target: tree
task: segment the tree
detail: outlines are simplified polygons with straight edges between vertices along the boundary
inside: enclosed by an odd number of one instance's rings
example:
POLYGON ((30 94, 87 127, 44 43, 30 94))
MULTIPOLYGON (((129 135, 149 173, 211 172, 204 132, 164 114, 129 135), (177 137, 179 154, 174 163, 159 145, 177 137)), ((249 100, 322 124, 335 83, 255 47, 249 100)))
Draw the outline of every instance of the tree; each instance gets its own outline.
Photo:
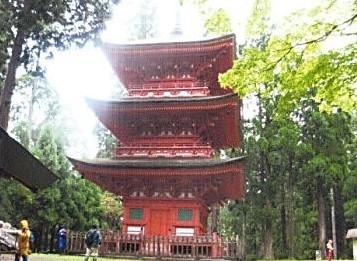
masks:
MULTIPOLYGON (((337 192, 350 172, 347 168, 348 143, 351 145, 348 120, 343 120, 346 116, 340 110, 351 112, 356 106, 355 82, 356 78, 355 61, 355 46, 346 45, 340 50, 326 49, 325 43, 331 35, 337 33, 346 34, 347 23, 353 24, 356 17, 354 13, 340 12, 348 17, 338 21, 320 21, 314 21, 310 24, 301 25, 300 30, 283 35, 280 27, 272 27, 272 32, 262 31, 266 26, 269 4, 261 2, 256 3, 251 21, 248 25, 248 33, 254 37, 247 40, 246 46, 241 49, 232 69, 220 76, 220 82, 225 86, 231 88, 241 97, 256 95, 264 111, 268 110, 269 114, 258 112, 257 122, 261 122, 261 131, 257 131, 251 141, 258 138, 257 155, 254 162, 248 161, 247 173, 249 196, 254 184, 251 179, 259 173, 266 173, 259 180, 266 179, 264 186, 271 187, 267 189, 272 208, 280 211, 280 224, 271 224, 281 228, 281 236, 274 236, 273 248, 279 251, 279 246, 288 253, 277 253, 290 256, 296 254, 311 257, 315 246, 315 237, 319 239, 319 248, 324 252, 326 233, 331 233, 330 226, 329 209, 331 202, 328 193, 331 187, 337 192), (297 119, 294 112, 301 111, 303 115, 308 115, 307 102, 315 103, 314 121, 320 117, 325 120, 308 123, 314 145, 304 142, 306 135, 306 126, 301 118, 297 119), (301 228, 286 224, 290 219, 300 223, 301 228), (311 228, 316 221, 319 227, 318 234, 311 228), (274 141, 274 135, 268 135, 272 130, 280 136, 274 141), (325 141, 329 144, 339 144, 332 149, 321 140, 325 141), (274 188, 281 188, 278 194, 274 194, 274 188), (274 174, 269 178, 275 181, 270 183, 267 173, 274 174), (293 210, 290 206, 299 206, 293 210), (250 168, 256 166, 255 172, 250 168), (310 184, 315 184, 317 190, 310 184), (314 170, 307 169, 308 165, 314 170), (289 138, 284 141, 285 136, 289 138), (274 198, 278 195, 280 199, 274 198)), ((252 198, 247 196, 246 204, 250 204, 249 199, 258 200, 254 205, 263 206, 265 191, 259 187, 260 194, 252 198)), ((267 213, 256 213, 252 217, 266 230, 267 213)), ((339 216, 338 231, 344 231, 344 212, 340 209, 336 211, 339 216)), ((262 243, 267 254, 262 253, 264 258, 272 258, 268 255, 271 249, 263 239, 262 243)), ((335 200, 343 204, 343 195, 339 194, 335 200)), ((339 235, 338 242, 339 249, 343 244, 344 240, 339 235)), ((251 145, 248 145, 247 152, 250 158, 255 151, 249 151, 251 145)), ((323 11, 333 12, 331 6, 323 11)), ((315 16, 320 10, 313 10, 315 16)), ((251 135, 248 131, 244 135, 251 135)), ((244 207, 245 213, 249 213, 244 207)))
POLYGON ((11 108, 10 115, 10 132, 13 132, 24 147, 31 150, 38 136, 39 126, 51 122, 59 122, 60 107, 57 93, 51 86, 46 79, 41 76, 37 76, 35 77, 29 74, 25 74, 19 78, 13 95, 14 101, 11 108))
MULTIPOLYGON (((337 200, 340 204, 336 204, 338 211, 335 213, 339 220, 337 230, 339 231, 346 231, 344 214, 341 209, 342 195, 338 193, 350 173, 348 167, 348 148, 353 141, 350 123, 350 117, 347 113, 339 112, 330 114, 319 112, 315 102, 308 100, 302 103, 301 108, 297 114, 301 128, 301 140, 304 144, 306 149, 303 161, 302 171, 300 178, 303 187, 307 187, 307 183, 314 184, 313 194, 317 207, 318 228, 319 238, 319 248, 324 255, 325 251, 325 246, 327 237, 332 238, 331 218, 330 217, 331 200, 337 200), (336 197, 330 200, 330 190, 336 191, 336 197)), ((341 232, 337 240, 339 248, 344 249, 343 232, 341 232)))
POLYGON ((36 194, 33 202, 32 207, 29 211, 34 230, 37 234, 39 250, 48 250, 53 251, 57 227, 62 224, 71 229, 78 230, 84 230, 94 223, 99 224, 103 227, 108 227, 107 222, 104 218, 107 212, 108 206, 103 205, 103 191, 95 185, 87 181, 81 179, 70 170, 70 165, 66 157, 63 144, 52 127, 44 125, 34 148, 34 155, 46 165, 51 170, 61 178, 50 187, 43 190, 36 194))
POLYGON ((157 2, 150 0, 137 1, 136 6, 137 4, 136 10, 138 10, 137 14, 132 19, 128 24, 129 40, 140 40, 153 38, 158 36, 158 30, 157 32, 158 22, 156 18, 155 20, 157 9, 157 2))
POLYGON ((212 13, 206 20, 205 23, 205 27, 207 28, 208 32, 213 33, 217 35, 222 35, 227 34, 232 32, 231 22, 230 18, 224 9, 220 8, 212 13))
POLYGON ((108 130, 106 129, 101 125, 97 124, 95 131, 96 136, 99 143, 99 149, 96 156, 98 158, 114 158, 115 156, 115 150, 117 143, 117 141, 113 134, 108 130))
MULTIPOLYGON (((354 25, 356 16, 353 10, 341 21, 326 21, 314 13, 319 20, 306 24, 300 25, 295 32, 290 32, 282 36, 281 31, 272 34, 265 48, 261 49, 254 47, 244 49, 242 55, 235 61, 232 69, 223 74, 219 78, 222 85, 228 88, 232 88, 240 97, 245 97, 250 94, 259 92, 259 86, 277 76, 280 78, 281 84, 274 88, 266 89, 264 95, 268 97, 277 92, 281 95, 276 116, 285 115, 294 110, 301 99, 309 95, 309 89, 313 87, 316 91, 311 98, 318 102, 320 110, 330 112, 338 108, 348 112, 352 111, 357 106, 357 99, 355 91, 356 73, 356 66, 355 57, 357 52, 355 45, 347 45, 339 50, 327 50, 323 43, 334 32, 342 34, 341 39, 348 43, 348 40, 344 38, 350 28, 348 24, 354 25)), ((324 8, 322 12, 331 13, 335 11, 330 5, 328 9, 324 8)), ((328 15, 324 14, 324 17, 332 18, 328 15)), ((303 20, 300 13, 299 21, 303 20)), ((293 23, 294 19, 289 25, 291 28, 293 23)), ((352 38, 356 34, 351 34, 352 38)))
POLYGON ((210 0, 183 0, 179 2, 182 4, 192 2, 197 6, 199 11, 203 16, 205 21, 204 20, 204 25, 207 30, 207 34, 219 35, 219 36, 233 32, 231 21, 231 19, 227 13, 225 9, 221 8, 215 9, 210 8, 210 0))
POLYGON ((10 58, 1 60, 0 68, 7 66, 7 70, 3 87, 1 88, 0 103, 0 126, 7 129, 12 95, 16 82, 16 71, 22 64, 29 71, 36 71, 41 54, 51 54, 54 48, 62 50, 67 48, 73 44, 82 46, 90 39, 96 40, 100 31, 104 28, 104 21, 109 17, 112 4, 118 0, 91 1, 84 1, 78 2, 69 0, 67 1, 49 0, 45 5, 40 1, 30 0, 19 1, 1 1, 1 10, 6 10, 0 19, 0 24, 5 32, 1 42, 2 50, 11 49, 11 54, 7 55, 4 53, 5 58, 10 58), (32 64, 36 64, 35 68, 30 68, 32 64))

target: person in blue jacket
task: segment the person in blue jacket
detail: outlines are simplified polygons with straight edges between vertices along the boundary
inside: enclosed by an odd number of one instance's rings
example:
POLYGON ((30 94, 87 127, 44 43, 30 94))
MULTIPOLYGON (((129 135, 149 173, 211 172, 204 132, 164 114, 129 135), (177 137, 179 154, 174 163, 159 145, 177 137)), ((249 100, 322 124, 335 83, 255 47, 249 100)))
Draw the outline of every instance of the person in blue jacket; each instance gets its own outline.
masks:
POLYGON ((93 261, 96 261, 98 256, 98 251, 101 244, 102 239, 100 231, 98 229, 97 225, 94 224, 90 230, 86 233, 85 237, 86 251, 84 260, 87 261, 89 261, 88 260, 90 256, 93 256, 93 261))
POLYGON ((58 231, 57 236, 57 240, 58 250, 60 254, 63 254, 65 252, 67 245, 67 231, 62 225, 58 231))

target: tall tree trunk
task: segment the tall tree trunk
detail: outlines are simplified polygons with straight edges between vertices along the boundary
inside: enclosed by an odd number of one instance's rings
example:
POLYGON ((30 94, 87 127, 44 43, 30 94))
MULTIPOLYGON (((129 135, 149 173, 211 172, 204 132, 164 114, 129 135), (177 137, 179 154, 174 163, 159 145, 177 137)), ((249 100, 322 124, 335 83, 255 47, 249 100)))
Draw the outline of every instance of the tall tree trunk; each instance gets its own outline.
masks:
POLYGON ((25 144, 25 146, 28 150, 29 149, 32 143, 32 138, 33 114, 34 109, 35 97, 37 86, 37 78, 36 78, 32 80, 31 85, 31 94, 29 104, 28 118, 27 122, 28 126, 27 125, 28 137, 28 144, 25 144))
POLYGON ((335 204, 334 192, 334 188, 333 187, 330 189, 331 201, 331 216, 332 234, 334 250, 334 257, 337 259, 339 255, 338 248, 336 241, 336 227, 335 204))
POLYGON ((287 256, 288 251, 287 240, 287 233, 286 226, 287 228, 286 215, 285 201, 285 197, 284 195, 285 191, 283 190, 282 196, 283 200, 282 205, 280 212, 281 220, 281 251, 284 258, 288 257, 287 256))
POLYGON ((49 238, 50 228, 47 226, 45 226, 44 235, 44 240, 43 245, 44 249, 43 250, 47 252, 49 249, 49 238))
MULTIPOLYGON (((246 232, 247 230, 247 213, 245 209, 243 212, 243 217, 244 219, 242 223, 242 255, 244 257, 246 257, 247 243, 246 244, 247 240, 246 232)), ((243 199, 243 204, 246 205, 245 199, 243 199)))
POLYGON ((326 257, 326 245, 325 247, 326 241, 326 224, 325 219, 326 221, 325 212, 326 208, 325 197, 324 197, 322 180, 321 176, 316 179, 317 195, 318 213, 318 217, 319 247, 320 252, 321 250, 322 257, 326 257))
POLYGON ((12 95, 15 88, 16 80, 16 69, 20 66, 21 62, 21 56, 23 49, 23 45, 25 41, 25 26, 29 26, 28 25, 25 18, 29 16, 29 12, 31 11, 31 0, 24 0, 24 6, 23 11, 19 19, 20 21, 18 26, 16 35, 12 49, 12 52, 8 66, 4 86, 1 93, 0 98, 0 126, 5 129, 9 128, 8 127, 9 117, 10 112, 12 95))
POLYGON ((336 236, 337 244, 339 252, 339 257, 343 257, 344 255, 345 250, 346 246, 346 223, 344 213, 343 205, 344 205, 342 193, 342 185, 338 184, 335 184, 334 194, 335 202, 335 208, 336 220, 339 222, 336 222, 336 236))
POLYGON ((273 248, 273 227, 272 222, 270 218, 266 219, 263 225, 262 233, 263 233, 262 237, 263 241, 261 247, 261 253, 260 255, 262 259, 270 259, 268 260, 274 259, 273 248))
POLYGON ((295 202, 296 198, 294 195, 296 179, 296 174, 294 170, 295 155, 291 154, 289 157, 289 162, 287 176, 286 189, 285 193, 286 197, 285 201, 286 223, 286 230, 285 228, 286 236, 286 252, 288 258, 293 258, 295 255, 296 242, 295 238, 296 234, 296 223, 295 210, 294 206, 296 206, 295 202))
POLYGON ((38 237, 36 241, 36 247, 38 251, 42 251, 43 249, 43 244, 44 240, 43 237, 44 233, 44 229, 43 226, 39 226, 38 229, 38 237))
POLYGON ((7 129, 8 125, 11 102, 12 95, 15 88, 16 75, 16 71, 20 64, 20 60, 22 51, 22 47, 24 42, 24 31, 18 31, 16 35, 8 68, 5 81, 4 87, 1 93, 0 102, 0 126, 5 129, 7 129))
POLYGON ((51 253, 55 252, 56 248, 55 244, 56 240, 56 226, 52 226, 50 230, 50 247, 49 245, 50 251, 51 253))

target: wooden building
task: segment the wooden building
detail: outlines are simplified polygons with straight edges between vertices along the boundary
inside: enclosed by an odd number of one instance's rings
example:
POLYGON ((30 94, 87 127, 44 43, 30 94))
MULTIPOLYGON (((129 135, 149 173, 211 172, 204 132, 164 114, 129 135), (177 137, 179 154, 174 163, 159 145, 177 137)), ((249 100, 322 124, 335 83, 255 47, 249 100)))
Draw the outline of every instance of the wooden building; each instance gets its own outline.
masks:
POLYGON ((115 154, 115 159, 82 160, 70 158, 73 165, 83 176, 101 187, 122 197, 124 209, 122 233, 129 235, 166 236, 199 236, 207 233, 207 219, 210 207, 230 199, 240 199, 244 197, 244 157, 224 159, 214 156, 219 149, 238 148, 242 139, 240 130, 241 110, 240 100, 232 91, 222 89, 218 82, 218 74, 226 71, 232 67, 235 51, 235 38, 233 34, 222 37, 203 41, 124 45, 104 44, 103 49, 117 75, 127 90, 127 96, 119 100, 103 100, 88 99, 88 103, 100 121, 115 135, 119 142, 115 154))

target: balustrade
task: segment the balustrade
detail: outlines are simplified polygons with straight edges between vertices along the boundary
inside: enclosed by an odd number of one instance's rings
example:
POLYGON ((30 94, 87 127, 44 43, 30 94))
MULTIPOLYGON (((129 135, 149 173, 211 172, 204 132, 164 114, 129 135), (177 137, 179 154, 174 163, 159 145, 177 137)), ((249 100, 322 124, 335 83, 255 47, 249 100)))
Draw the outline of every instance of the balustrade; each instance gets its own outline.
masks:
MULTIPOLYGON (((113 231, 105 230, 100 232, 102 233, 102 243, 99 250, 100 256, 124 256, 147 257, 161 257, 184 258, 193 258, 197 259, 201 258, 232 259, 239 260, 243 259, 243 248, 238 238, 226 239, 216 236, 205 235, 199 236, 153 236, 122 234, 118 231, 113 231)), ((85 253, 84 233, 79 232, 69 231, 68 236, 68 244, 67 253, 85 253)))
POLYGON ((161 81, 156 83, 148 83, 141 85, 133 85, 128 88, 128 97, 133 98, 137 98, 144 97, 146 98, 151 95, 154 96, 186 96, 208 96, 210 92, 209 87, 201 83, 195 83, 191 81, 185 82, 186 81, 180 82, 173 82, 171 81, 167 82, 161 81))

